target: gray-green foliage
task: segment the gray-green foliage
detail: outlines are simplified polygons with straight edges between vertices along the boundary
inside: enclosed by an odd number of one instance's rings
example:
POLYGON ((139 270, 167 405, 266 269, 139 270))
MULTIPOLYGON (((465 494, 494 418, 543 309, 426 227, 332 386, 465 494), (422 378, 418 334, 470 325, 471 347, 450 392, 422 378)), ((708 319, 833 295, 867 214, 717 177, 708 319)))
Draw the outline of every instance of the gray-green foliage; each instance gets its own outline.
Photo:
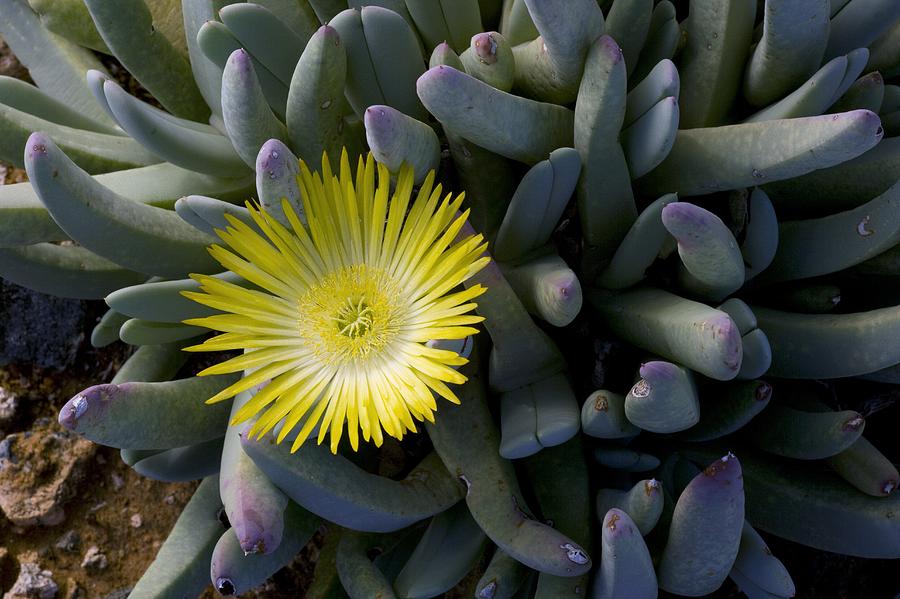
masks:
POLYGON ((64 405, 59 422, 97 442, 121 448, 124 461, 144 475, 163 480, 205 479, 132 596, 193 596, 210 580, 223 595, 244 592, 290 561, 324 519, 330 530, 310 595, 422 597, 443 593, 480 562, 486 567, 470 591, 477 597, 655 598, 659 588, 688 597, 710 593, 729 576, 750 597, 789 597, 794 584, 755 529, 828 551, 867 557, 900 558, 898 472, 863 432, 863 416, 821 403, 816 379, 860 377, 886 385, 900 383, 900 294, 900 7, 896 0, 692 0, 676 5, 668 0, 181 0, 5 0, 0 7, 0 31, 38 85, 0 77, 0 159, 27 169, 31 182, 0 187, 0 275, 18 284, 66 298, 105 299, 111 308, 90 336, 97 347, 119 340, 139 346, 110 384, 90 387, 64 405), (180 295, 199 288, 187 275, 197 271, 250 287, 234 273, 221 273, 205 250, 228 215, 254 226, 242 202, 253 195, 277 217, 283 199, 300 207, 297 158, 317 166, 324 150, 334 158, 346 146, 352 159, 368 149, 393 172, 408 161, 420 182, 431 168, 450 186, 466 190, 471 224, 488 238, 495 261, 471 280, 489 289, 476 302, 492 344, 481 343, 482 372, 470 365, 461 406, 443 406, 426 430, 434 448, 401 481, 379 476, 367 458, 349 458, 309 444, 298 453, 245 438, 228 418, 257 391, 244 391, 229 405, 202 405, 234 377, 175 378, 186 357, 180 349, 208 331, 180 321, 213 313, 180 295), (636 350, 603 371, 587 368, 592 347, 553 330, 585 331, 597 321, 604 335, 636 350), (96 52, 114 55, 157 102, 135 98, 112 80, 96 52), (224 531, 215 515, 222 504, 233 528, 224 531), (588 496, 592 477, 601 481, 597 499, 588 496), (373 562, 367 552, 378 545, 385 553, 373 562))

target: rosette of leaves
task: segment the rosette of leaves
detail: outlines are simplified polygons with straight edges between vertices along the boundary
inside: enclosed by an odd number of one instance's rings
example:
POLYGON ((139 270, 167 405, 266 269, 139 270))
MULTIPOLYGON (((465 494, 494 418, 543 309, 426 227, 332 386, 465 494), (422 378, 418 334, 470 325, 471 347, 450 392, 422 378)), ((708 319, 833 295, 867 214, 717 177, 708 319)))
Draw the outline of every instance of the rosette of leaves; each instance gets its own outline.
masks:
POLYGON ((712 593, 729 577, 750 597, 792 597, 792 579, 756 530, 828 551, 872 558, 900 558, 896 456, 886 456, 863 435, 868 408, 845 398, 898 383, 897 245, 900 240, 900 5, 890 0, 739 1, 567 0, 269 0, 252 3, 194 0, 63 1, 9 0, 0 7, 0 32, 29 69, 37 87, 0 79, 0 157, 27 168, 31 183, 0 188, 0 274, 15 283, 66 297, 106 299, 111 309, 91 335, 98 346, 119 340, 139 347, 108 387, 88 389, 63 407, 61 420, 90 438, 117 447, 138 472, 165 480, 205 479, 133 596, 192 596, 211 580, 226 595, 252 588, 292 558, 322 521, 332 522, 309 595, 434 597, 476 568, 483 574, 471 590, 477 597, 655 597, 659 589, 688 597, 712 593), (476 300, 488 337, 462 371, 459 406, 440 406, 423 442, 404 443, 413 460, 397 477, 378 475, 376 452, 329 451, 310 442, 296 453, 228 426, 230 411, 260 390, 249 386, 230 406, 202 404, 241 375, 177 378, 186 347, 209 333, 195 321, 217 313, 180 295, 200 289, 188 273, 202 273, 238 286, 247 280, 221 269, 205 249, 232 220, 254 222, 243 203, 251 196, 277 217, 283 199, 303 211, 296 158, 312 165, 346 147, 352 163, 367 150, 398 179, 405 162, 419 186, 432 168, 449 189, 464 191, 471 227, 488 240, 492 262, 465 282, 488 289, 476 300), (95 52, 113 54, 156 101, 135 98, 111 80, 95 52), (590 326, 614 352, 600 372, 570 340, 590 326), (215 515, 222 504, 233 528, 225 531, 215 515))

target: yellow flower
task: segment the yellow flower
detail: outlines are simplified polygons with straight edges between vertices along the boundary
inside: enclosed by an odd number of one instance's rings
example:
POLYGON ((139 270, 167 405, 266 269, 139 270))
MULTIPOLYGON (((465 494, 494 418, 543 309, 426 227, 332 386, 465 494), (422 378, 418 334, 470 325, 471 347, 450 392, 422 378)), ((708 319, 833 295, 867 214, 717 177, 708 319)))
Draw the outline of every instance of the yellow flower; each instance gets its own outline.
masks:
POLYGON ((184 321, 222 332, 188 351, 244 350, 243 354, 201 371, 200 376, 245 371, 243 378, 207 401, 218 402, 268 381, 235 415, 233 425, 260 415, 249 431, 259 439, 281 422, 278 443, 300 425, 291 450, 296 451, 317 426, 319 444, 329 433, 331 450, 336 453, 346 420, 350 445, 357 450, 360 436, 381 445, 384 431, 397 439, 416 429, 415 420, 433 422, 436 405, 433 392, 454 403, 459 401, 447 383, 461 384, 467 379, 454 368, 467 362, 455 352, 425 345, 430 340, 461 340, 478 331, 472 326, 483 319, 471 313, 477 305, 471 301, 486 290, 478 284, 461 291, 456 288, 488 263, 481 234, 457 239, 469 212, 459 213, 463 195, 442 197, 441 185, 434 186, 434 171, 427 176, 412 203, 413 170, 405 165, 399 172, 392 197, 388 169, 369 156, 359 160, 354 181, 346 151, 341 155, 340 176, 333 176, 327 157, 323 156, 322 175, 313 174, 301 160, 299 180, 305 224, 285 201, 283 207, 290 229, 260 208, 247 204, 257 229, 229 216, 226 231, 216 231, 228 249, 214 244, 209 250, 219 263, 253 284, 247 288, 205 275, 193 275, 203 292, 185 292, 184 296, 225 313, 184 321))

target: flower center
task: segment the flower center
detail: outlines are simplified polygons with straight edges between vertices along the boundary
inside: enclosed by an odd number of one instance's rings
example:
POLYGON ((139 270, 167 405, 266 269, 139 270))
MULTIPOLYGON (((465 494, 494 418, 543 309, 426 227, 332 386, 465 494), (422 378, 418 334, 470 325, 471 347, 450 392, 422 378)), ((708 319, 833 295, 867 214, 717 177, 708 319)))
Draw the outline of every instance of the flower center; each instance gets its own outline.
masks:
POLYGON ((298 302, 298 328, 305 342, 326 363, 335 364, 367 359, 385 349, 399 334, 404 324, 408 301, 401 286, 383 271, 363 264, 346 267, 326 275, 317 285, 308 289, 298 302))
POLYGON ((352 339, 365 336, 372 329, 374 322, 374 310, 366 303, 366 299, 362 298, 356 301, 348 297, 347 303, 339 309, 337 315, 333 318, 337 324, 340 334, 344 335, 352 339))

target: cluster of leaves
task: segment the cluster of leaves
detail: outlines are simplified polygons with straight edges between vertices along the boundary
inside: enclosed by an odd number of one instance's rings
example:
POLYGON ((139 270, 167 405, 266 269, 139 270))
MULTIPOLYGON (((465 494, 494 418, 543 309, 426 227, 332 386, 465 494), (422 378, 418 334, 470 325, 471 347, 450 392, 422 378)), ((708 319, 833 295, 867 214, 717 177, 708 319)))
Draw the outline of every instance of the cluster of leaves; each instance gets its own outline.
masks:
MULTIPOLYGON (((255 587, 294 556, 324 519, 332 524, 308 597, 432 597, 455 585, 488 552, 491 559, 473 591, 477 597, 655 598, 659 589, 686 596, 710 594, 729 577, 751 598, 791 597, 795 586, 756 529, 828 551, 866 557, 900 558, 896 467, 864 437, 864 415, 836 404, 817 381, 843 378, 852 389, 900 383, 900 257, 900 4, 893 0, 691 0, 682 6, 667 0, 258 0, 255 4, 222 0, 7 0, 0 8, 0 32, 27 67, 38 87, 0 77, 0 157, 26 168, 31 183, 0 187, 0 276, 63 297, 106 299, 111 309, 92 333, 92 343, 140 346, 110 384, 88 388, 63 406, 59 422, 100 443, 122 448, 122 458, 142 474, 163 480, 204 480, 132 597, 191 596, 210 580, 225 595, 255 587), (428 173, 465 194, 470 224, 490 242, 491 264, 465 277, 489 336, 460 372, 470 380, 455 390, 460 406, 441 405, 425 430, 434 449, 400 480, 379 475, 372 455, 306 444, 296 455, 281 445, 244 438, 230 419, 260 391, 251 378, 234 401, 207 406, 203 401, 241 383, 237 373, 176 379, 188 346, 207 333, 218 311, 190 300, 199 290, 267 287, 251 267, 226 271, 207 251, 216 230, 258 230, 269 222, 240 204, 253 195, 276 223, 290 224, 301 240, 306 214, 298 158, 313 166, 345 149, 352 160, 369 150, 400 188, 432 184, 428 173), (583 316, 631 350, 581 398, 572 383, 590 378, 547 334, 583 316), (94 52, 113 54, 159 103, 159 109, 129 94, 111 79, 94 52), (551 239, 562 218, 578 223, 577 251, 560 251, 551 239), (216 513, 223 504, 232 528, 224 531, 216 513)), ((433 355, 469 354, 466 340, 437 340, 433 355)), ((346 191, 350 176, 338 178, 334 199, 346 191)))

